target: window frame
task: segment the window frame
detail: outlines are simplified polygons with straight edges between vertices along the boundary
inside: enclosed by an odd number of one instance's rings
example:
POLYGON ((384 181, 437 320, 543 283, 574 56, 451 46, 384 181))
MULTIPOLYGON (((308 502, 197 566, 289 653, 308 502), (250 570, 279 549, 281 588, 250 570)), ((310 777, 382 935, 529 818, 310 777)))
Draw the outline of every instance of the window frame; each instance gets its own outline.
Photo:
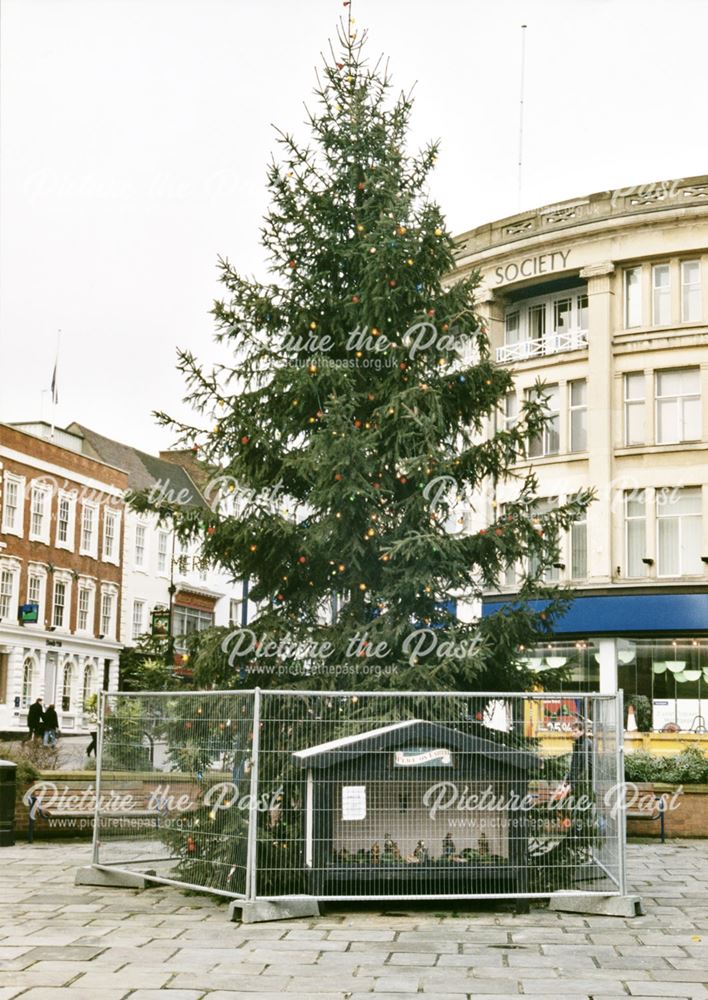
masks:
MULTIPOLYGON (((689 573, 683 564, 683 548, 682 539, 685 528, 683 523, 686 519, 694 518, 699 520, 699 530, 702 525, 703 510, 702 491, 700 486, 686 486, 675 491, 680 494, 690 490, 698 496, 698 512, 679 514, 665 514, 660 512, 665 505, 661 503, 656 503, 656 554, 657 578, 662 579, 694 577, 702 576, 702 565, 698 565, 689 573), (678 572, 662 572, 660 534, 660 524, 674 519, 678 527, 678 533, 676 549, 678 564, 678 572)), ((671 491, 671 487, 663 487, 656 490, 658 496, 662 490, 671 491)))
POLYGON ((10 623, 14 623, 17 618, 17 612, 12 610, 16 608, 17 601, 16 597, 18 568, 8 563, 0 564, 0 622, 4 621, 10 623))
POLYGON ((71 580, 62 574, 55 574, 52 586, 52 597, 51 620, 53 628, 67 632, 70 628, 71 604, 71 580), (57 602, 57 587, 63 587, 63 600, 60 605, 57 602), (62 607, 62 614, 61 621, 57 620, 57 610, 58 606, 62 607))
POLYGON ((2 506, 1 529, 3 534, 11 534, 19 538, 23 538, 24 528, 25 482, 25 478, 5 469, 3 476, 2 506), (11 525, 7 519, 7 491, 9 486, 15 487, 16 493, 15 517, 11 525))
POLYGON ((146 600, 142 599, 134 599, 132 607, 131 628, 131 639, 135 641, 145 634, 146 630, 145 617, 146 600), (139 620, 136 619, 136 612, 139 607, 139 620), (136 624, 138 629, 136 633, 136 624))
POLYGON ((625 330, 641 328, 642 324, 643 304, 642 300, 643 270, 640 265, 625 268, 623 272, 623 288, 624 304, 623 317, 625 330), (637 276, 636 291, 629 278, 633 274, 637 276), (636 293, 636 300, 633 298, 636 293))
POLYGON ((102 540, 102 561, 115 565, 119 565, 120 539, 120 532, 121 518, 120 511, 108 507, 104 510, 102 540), (110 551, 108 547, 108 541, 112 531, 113 546, 110 551))
POLYGON ((667 262, 657 262, 652 265, 651 275, 652 283, 652 326, 664 327, 671 325, 672 317, 671 264, 667 262), (657 285, 655 278, 659 273, 667 274, 667 285, 657 285), (665 305, 668 314, 665 319, 659 318, 658 314, 665 305))
POLYGON ((702 403, 701 394, 701 371, 700 366, 688 366, 680 368, 658 369, 654 371, 655 432, 655 444, 660 445, 668 445, 699 442, 701 438, 702 403), (687 393, 681 392, 675 394, 659 395, 660 380, 662 376, 674 374, 680 376, 690 373, 696 374, 698 386, 696 391, 687 393), (662 423, 659 417, 660 403, 673 400, 676 402, 676 422, 677 438, 660 438, 660 430, 662 423), (686 428, 685 404, 689 400, 698 402, 698 434, 694 437, 686 437, 686 428))
POLYGON ((163 576, 169 576, 169 564, 170 560, 169 545, 170 533, 163 530, 159 530, 157 544, 157 574, 163 576), (162 550, 162 542, 164 538, 164 553, 162 550), (164 566, 162 562, 164 556, 164 566))
POLYGON ((647 491, 645 488, 625 490, 623 496, 623 520, 625 576, 631 579, 642 579, 647 577, 647 565, 642 562, 641 570, 638 575, 630 571, 630 546, 630 522, 635 524, 641 522, 643 526, 643 541, 642 550, 644 554, 640 559, 645 558, 647 547, 647 528, 648 524, 647 511, 647 491), (644 512, 640 515, 628 515, 628 509, 629 501, 637 499, 636 493, 642 495, 641 501, 644 512))
POLYGON ((58 491, 57 502, 55 547, 62 550, 73 551, 75 546, 76 508, 76 496, 64 490, 58 491), (62 522, 60 516, 63 502, 68 505, 68 516, 66 520, 67 532, 67 536, 65 540, 60 537, 60 531, 62 522))
POLYGON ((81 516, 79 528, 79 553, 86 556, 94 559, 98 559, 98 543, 100 512, 99 504, 94 501, 83 501, 81 508, 81 516), (91 512, 91 525, 89 546, 85 544, 85 536, 86 532, 85 521, 86 515, 91 512))
POLYGON ((681 314, 681 323, 702 323, 702 263, 700 258, 692 258, 680 261, 681 314), (695 318, 687 316, 686 301, 686 293, 687 287, 690 291, 691 286, 695 286, 697 292, 698 306, 698 314, 695 318), (696 265, 698 273, 698 278, 696 282, 686 282, 684 277, 685 273, 685 269, 687 265, 696 265))
POLYGON ((136 522, 133 544, 133 565, 136 570, 147 571, 147 545, 148 525, 144 522, 136 522), (142 556, 140 561, 138 561, 138 555, 139 543, 138 545, 139 532, 142 539, 142 543, 141 547, 142 556))
POLYGON ((641 371, 623 373, 623 414, 624 418, 623 439, 625 447, 644 446, 647 440, 646 425, 646 373, 641 371), (642 439, 631 442, 629 433, 630 423, 628 416, 631 408, 637 408, 641 407, 642 439), (628 397, 629 379, 633 377, 641 377, 643 395, 639 397, 628 397))
POLYGON ((555 390, 557 409, 547 408, 552 417, 552 423, 547 423, 539 437, 528 439, 527 450, 527 458, 533 459, 553 457, 561 454, 561 410, 560 383, 552 383, 544 386, 544 392, 540 393, 533 387, 526 390, 526 398, 534 401, 549 396, 551 390, 555 390), (550 450, 549 445, 550 435, 555 432, 558 439, 558 449, 550 450), (534 443, 541 441, 541 450, 538 454, 533 451, 534 443))
POLYGON ((50 545, 50 535, 52 490, 51 486, 41 483, 31 483, 30 492, 29 528, 28 540, 50 545), (35 509, 35 497, 42 497, 41 514, 35 509), (41 516, 40 530, 36 531, 34 525, 36 516, 41 516))
POLYGON ((568 410, 568 452, 575 454, 581 454, 588 452, 588 396, 587 377, 569 380, 567 384, 568 410), (578 413, 584 414, 584 421, 582 429, 584 437, 584 447, 579 447, 574 446, 574 433, 573 416, 578 413), (582 403, 573 403, 573 388, 581 384, 584 388, 584 399, 582 403))

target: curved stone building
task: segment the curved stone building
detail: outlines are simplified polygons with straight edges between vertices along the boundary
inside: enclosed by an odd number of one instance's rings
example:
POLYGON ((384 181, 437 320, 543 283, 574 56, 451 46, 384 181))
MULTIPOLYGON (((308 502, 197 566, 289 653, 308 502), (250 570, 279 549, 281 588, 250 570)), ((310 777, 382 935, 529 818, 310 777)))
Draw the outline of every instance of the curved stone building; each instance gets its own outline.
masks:
MULTIPOLYGON (((611 691, 619 684, 630 702, 642 694, 652 705, 653 727, 699 731, 708 723, 708 175, 585 196, 483 225, 459 237, 459 274, 480 270, 480 308, 487 321, 497 362, 512 367, 516 383, 498 420, 512 423, 538 378, 544 379, 553 419, 542 439, 529 443, 529 459, 538 477, 541 502, 550 505, 582 488, 595 486, 599 498, 567 538, 552 577, 571 583, 578 597, 557 628, 554 643, 529 652, 533 669, 572 668, 573 687, 611 691)), ((516 591, 516 571, 510 569, 503 592, 487 597, 486 614, 516 591)), ((512 486, 501 486, 496 500, 503 505, 512 486)))

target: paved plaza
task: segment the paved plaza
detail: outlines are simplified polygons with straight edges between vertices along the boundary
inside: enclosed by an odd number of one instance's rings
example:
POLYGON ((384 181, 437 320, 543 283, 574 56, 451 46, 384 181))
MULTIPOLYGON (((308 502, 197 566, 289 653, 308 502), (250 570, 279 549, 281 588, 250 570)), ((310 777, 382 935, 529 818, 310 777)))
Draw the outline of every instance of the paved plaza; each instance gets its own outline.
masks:
POLYGON ((525 916, 489 906, 443 912, 441 904, 413 910, 398 904, 332 910, 321 918, 255 925, 228 924, 225 906, 207 895, 186 895, 176 888, 161 886, 144 891, 73 886, 75 867, 89 862, 89 847, 83 842, 22 844, 1 850, 0 1000, 124 1000, 281 1000, 352 1000, 381 995, 383 1000, 418 1000, 422 996, 443 1000, 495 1000, 522 995, 610 1000, 629 997, 708 998, 708 841, 675 841, 664 846, 634 843, 629 848, 630 887, 643 896, 648 915, 632 919, 557 913, 538 907, 525 916))

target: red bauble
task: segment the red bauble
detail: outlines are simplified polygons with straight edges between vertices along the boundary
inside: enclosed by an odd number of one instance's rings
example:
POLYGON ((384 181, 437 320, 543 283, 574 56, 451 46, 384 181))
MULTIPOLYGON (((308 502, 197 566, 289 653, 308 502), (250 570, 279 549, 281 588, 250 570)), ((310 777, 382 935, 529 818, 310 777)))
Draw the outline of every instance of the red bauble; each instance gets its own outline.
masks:
POLYGON ((241 437, 241 444, 244 445, 248 444, 250 440, 249 436, 245 435, 241 437))
POLYGON ((360 297, 356 294, 352 296, 352 302, 356 304, 360 302, 360 297))
POLYGON ((296 261, 294 260, 290 260, 288 264, 289 267, 293 269, 296 267, 296 261))
POLYGON ((301 564, 305 564, 307 560, 305 556, 303 555, 302 555, 298 557, 298 562, 301 564))
POLYGON ((357 419, 354 420, 354 425, 356 428, 360 428, 362 424, 361 425, 361 420, 357 419))

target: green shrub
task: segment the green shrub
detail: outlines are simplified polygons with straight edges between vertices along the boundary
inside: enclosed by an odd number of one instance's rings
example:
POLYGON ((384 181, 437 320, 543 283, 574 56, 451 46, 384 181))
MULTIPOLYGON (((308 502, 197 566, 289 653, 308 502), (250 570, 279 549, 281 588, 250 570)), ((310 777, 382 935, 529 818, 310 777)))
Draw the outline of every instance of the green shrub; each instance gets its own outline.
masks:
POLYGON ((40 776, 40 771, 36 765, 27 753, 23 751, 21 747, 13 747, 7 751, 4 747, 0 755, 3 759, 11 761, 17 764, 16 775, 16 798, 19 801, 26 790, 38 780, 40 776))
POLYGON ((645 751, 638 751, 625 757, 625 780, 635 782, 662 782, 674 784, 708 784, 708 761, 699 746, 688 747, 678 755, 668 756, 655 755, 645 751))

